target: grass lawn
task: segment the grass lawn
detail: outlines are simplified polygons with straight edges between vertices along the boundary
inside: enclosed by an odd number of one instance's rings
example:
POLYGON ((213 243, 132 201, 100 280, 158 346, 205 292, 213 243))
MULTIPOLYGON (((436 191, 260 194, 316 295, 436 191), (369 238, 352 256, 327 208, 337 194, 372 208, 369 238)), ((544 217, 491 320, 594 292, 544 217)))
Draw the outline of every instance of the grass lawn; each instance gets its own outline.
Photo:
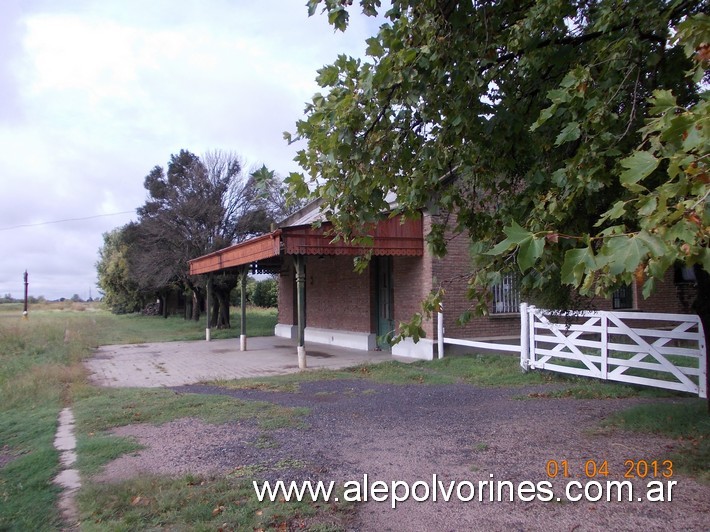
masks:
MULTIPOLYGON (((102 431, 113 423, 132 423, 137 419, 125 416, 131 409, 122 408, 121 416, 115 413, 115 406, 142 403, 145 420, 179 417, 193 411, 209 420, 214 415, 209 412, 233 412, 236 408, 243 414, 258 418, 260 423, 279 424, 298 417, 298 412, 286 412, 269 404, 249 410, 235 403, 230 411, 222 405, 202 401, 198 404, 170 403, 172 394, 164 392, 151 398, 142 390, 103 390, 88 384, 82 362, 96 346, 114 343, 153 342, 204 338, 204 321, 194 322, 173 317, 168 319, 135 315, 115 316, 94 304, 63 302, 30 306, 29 319, 21 319, 21 304, 0 304, 0 450, 0 530, 49 530, 61 528, 61 519, 56 507, 58 490, 51 481, 59 470, 59 456, 53 445, 59 411, 68 403, 75 408, 80 430, 84 423, 83 432, 102 431)), ((95 438, 90 445, 85 445, 79 461, 88 472, 123 452, 134 450, 134 445, 108 438, 95 438)), ((249 309, 247 325, 251 336, 272 334, 277 317, 274 309, 249 309)), ((238 328, 212 332, 214 338, 225 338, 239 336, 239 318, 233 314, 232 321, 238 328)))
MULTIPOLYGON (((59 470, 58 453, 52 448, 58 413, 64 405, 71 405, 77 418, 78 466, 85 478, 115 457, 138 449, 134 442, 107 434, 111 427, 138 422, 160 423, 190 415, 215 424, 228 419, 253 419, 266 430, 300 423, 307 410, 216 396, 181 395, 162 389, 103 389, 88 384, 82 362, 98 344, 204 339, 204 320, 197 323, 174 318, 111 315, 95 306, 69 303, 31 308, 29 320, 22 320, 20 305, 0 305, 0 522, 0 530, 60 530, 62 523, 56 508, 58 489, 50 482, 59 470)), ((225 523, 236 529, 277 529, 304 522, 332 530, 333 516, 351 511, 349 507, 317 503, 259 505, 248 477, 194 477, 189 475, 178 478, 142 477, 107 487, 86 482, 79 495, 82 530, 128 530, 137 528, 215 530, 225 523)), ((340 371, 309 372, 270 378, 235 381, 219 384, 268 390, 295 390, 303 380, 355 378, 398 384, 432 385, 463 383, 479 386, 514 386, 555 383, 543 397, 559 396, 598 398, 664 393, 632 387, 534 372, 521 374, 515 357, 492 355, 448 358, 429 362, 364 365, 340 371)), ((668 435, 687 442, 687 450, 680 458, 687 472, 708 479, 710 424, 703 401, 685 398, 660 406, 656 404, 622 413, 607 422, 613 426, 668 435)), ((274 310, 251 309, 248 318, 249 336, 272 334, 276 318, 274 310)), ((238 316, 231 317, 236 329, 213 332, 213 338, 238 337, 238 316)), ((537 397, 521 392, 521 399, 535 401, 537 397)))
MULTIPOLYGON (((103 345, 154 342, 196 340, 205 339, 205 320, 204 316, 197 322, 177 316, 165 318, 157 316, 144 316, 135 314, 123 315, 114 315, 103 312, 96 318, 98 331, 98 343, 103 345)), ((273 336, 277 318, 275 309, 249 308, 247 314, 247 336, 273 336)), ((211 339, 238 338, 241 333, 239 309, 233 309, 229 318, 233 328, 225 329, 211 329, 211 339)))

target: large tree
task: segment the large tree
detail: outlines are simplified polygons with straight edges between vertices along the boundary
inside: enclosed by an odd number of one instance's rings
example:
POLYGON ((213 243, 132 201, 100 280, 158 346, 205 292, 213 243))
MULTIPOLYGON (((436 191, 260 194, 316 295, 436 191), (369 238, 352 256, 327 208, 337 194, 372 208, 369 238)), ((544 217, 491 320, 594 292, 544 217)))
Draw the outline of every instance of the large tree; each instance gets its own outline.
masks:
MULTIPOLYGON (((193 298, 192 316, 197 319, 204 294, 204 282, 189 275, 189 260, 269 230, 270 225, 280 213, 278 203, 273 199, 279 195, 280 183, 273 174, 264 168, 251 175, 245 173, 240 159, 232 153, 210 152, 201 158, 184 149, 179 154, 171 156, 167 169, 157 165, 146 177, 145 182, 148 198, 143 206, 139 208, 138 236, 130 251, 132 273, 142 287, 158 291, 172 285, 179 286, 193 298)), ((215 300, 212 326, 229 326, 229 293, 236 284, 238 275, 225 273, 217 276, 213 281, 215 300)))
MULTIPOLYGON (((710 331, 710 287, 708 141, 710 127, 707 92, 710 31, 707 0, 475 0, 394 0, 384 13, 378 0, 358 1, 365 15, 384 17, 378 34, 367 41, 367 61, 344 56, 319 71, 317 81, 325 91, 315 95, 288 140, 307 139, 307 145, 296 157, 308 175, 293 173, 288 180, 293 193, 318 195, 337 230, 347 237, 388 209, 387 193, 397 193, 393 214, 413 215, 432 204, 458 215, 458 230, 471 235, 473 260, 471 294, 482 312, 487 289, 506 270, 520 270, 524 289, 534 293, 572 294, 553 288, 565 283, 583 294, 607 294, 620 285, 643 277, 645 295, 677 260, 695 266, 699 284, 697 310, 710 331)), ((310 15, 322 9, 337 29, 346 30, 353 1, 309 0, 310 15)), ((443 256, 446 246, 444 225, 435 226, 429 238, 434 251, 443 256)))
POLYGON ((104 243, 99 252, 99 259, 96 265, 97 270, 98 284, 103 294, 104 302, 113 312, 119 314, 137 312, 145 305, 149 294, 141 291, 138 284, 131 275, 129 261, 129 251, 135 235, 135 224, 131 223, 103 234, 104 243))

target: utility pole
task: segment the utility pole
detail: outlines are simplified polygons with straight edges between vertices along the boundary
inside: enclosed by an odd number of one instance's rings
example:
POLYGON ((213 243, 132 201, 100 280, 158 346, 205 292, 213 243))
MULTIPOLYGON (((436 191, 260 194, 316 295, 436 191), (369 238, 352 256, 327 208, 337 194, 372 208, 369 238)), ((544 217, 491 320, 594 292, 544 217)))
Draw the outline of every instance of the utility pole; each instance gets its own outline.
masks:
POLYGON ((24 300, 23 319, 28 319, 28 273, 26 270, 24 273, 24 300))

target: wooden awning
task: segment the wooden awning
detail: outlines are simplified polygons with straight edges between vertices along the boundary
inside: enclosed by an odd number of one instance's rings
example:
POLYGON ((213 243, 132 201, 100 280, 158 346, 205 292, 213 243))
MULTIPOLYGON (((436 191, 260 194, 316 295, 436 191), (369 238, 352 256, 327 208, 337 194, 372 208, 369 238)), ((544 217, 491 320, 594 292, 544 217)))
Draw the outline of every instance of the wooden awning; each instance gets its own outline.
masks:
POLYGON ((325 222, 321 227, 305 226, 284 228, 284 254, 295 255, 360 255, 371 250, 373 255, 418 256, 423 255, 423 235, 421 218, 405 220, 399 217, 385 219, 373 226, 372 230, 367 232, 367 236, 372 238, 372 247, 354 245, 340 240, 334 241, 331 233, 332 225, 325 222))
POLYGON ((249 240, 189 261, 190 275, 197 275, 226 269, 250 264, 280 255, 281 245, 281 229, 268 234, 253 238, 249 240))
POLYGON ((360 255, 372 250, 372 255, 393 256, 423 256, 424 246, 422 218, 404 220, 398 216, 383 220, 375 225, 367 234, 372 240, 372 247, 359 246, 339 240, 333 241, 331 223, 324 223, 318 228, 308 225, 284 227, 273 232, 189 261, 191 275, 197 275, 245 265, 257 265, 257 269, 269 270, 281 255, 360 255))

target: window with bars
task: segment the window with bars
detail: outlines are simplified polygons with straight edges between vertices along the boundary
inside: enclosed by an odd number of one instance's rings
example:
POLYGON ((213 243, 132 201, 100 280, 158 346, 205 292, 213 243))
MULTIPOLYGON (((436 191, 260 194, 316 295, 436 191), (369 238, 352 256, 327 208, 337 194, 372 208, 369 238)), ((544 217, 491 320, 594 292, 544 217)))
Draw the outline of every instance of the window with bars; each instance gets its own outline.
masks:
POLYGON ((612 308, 616 310, 625 309, 630 309, 634 308, 633 301, 633 290, 631 285, 626 285, 613 292, 612 299, 612 308))
POLYGON ((516 273, 507 273, 502 276, 501 282, 493 287, 493 299, 492 314, 498 314, 519 313, 520 301, 519 279, 516 273))

